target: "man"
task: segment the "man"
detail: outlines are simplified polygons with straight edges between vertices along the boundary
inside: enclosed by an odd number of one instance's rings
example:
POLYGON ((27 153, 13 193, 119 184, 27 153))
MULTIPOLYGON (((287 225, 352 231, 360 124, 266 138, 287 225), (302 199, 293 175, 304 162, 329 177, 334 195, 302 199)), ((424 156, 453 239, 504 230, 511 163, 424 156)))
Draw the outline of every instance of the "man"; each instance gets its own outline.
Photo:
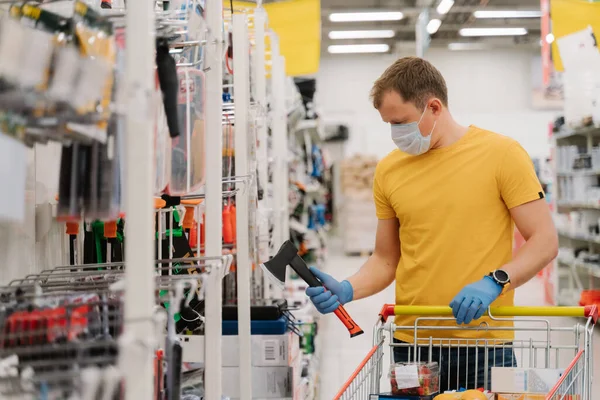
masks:
MULTIPOLYGON (((309 288, 306 292, 321 313, 333 312, 339 305, 377 294, 396 280, 396 305, 451 305, 455 320, 418 321, 419 327, 435 325, 432 329, 418 329, 419 337, 429 343, 429 338, 460 338, 451 351, 434 348, 429 355, 429 344, 416 357, 427 362, 429 358, 441 363, 441 390, 483 386, 490 380, 483 367, 486 354, 490 366, 510 366, 515 362, 512 351, 490 349, 475 339, 497 339, 499 343, 509 343, 513 338, 512 331, 492 328, 513 326, 510 321, 502 321, 487 317, 488 306, 513 306, 513 290, 530 280, 557 255, 558 239, 544 195, 529 156, 515 140, 474 126, 463 127, 454 120, 449 110, 446 83, 439 71, 427 61, 414 57, 404 57, 392 64, 375 83, 371 92, 371 98, 383 121, 390 124, 392 139, 398 148, 381 160, 376 169, 373 188, 378 222, 374 252, 357 273, 341 282, 316 269, 312 269, 327 288, 309 288), (511 248, 515 224, 527 242, 513 257, 511 248)), ((411 328, 395 332, 394 356, 397 362, 416 359, 412 346, 416 316, 396 316, 395 325, 411 328)), ((439 347, 440 341, 432 341, 439 347)))

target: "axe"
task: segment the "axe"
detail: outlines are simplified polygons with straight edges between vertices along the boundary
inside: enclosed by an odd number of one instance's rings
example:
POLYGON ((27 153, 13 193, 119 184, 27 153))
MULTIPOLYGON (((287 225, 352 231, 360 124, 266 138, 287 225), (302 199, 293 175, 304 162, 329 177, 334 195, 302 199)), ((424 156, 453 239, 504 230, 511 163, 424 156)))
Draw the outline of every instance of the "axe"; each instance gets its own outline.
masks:
MULTIPOLYGON (((324 286, 322 282, 312 273, 302 258, 298 254, 298 250, 292 242, 288 240, 283 243, 275 256, 261 266, 275 282, 282 286, 284 285, 286 278, 286 271, 288 264, 310 287, 315 287, 324 286)), ((352 319, 341 304, 334 312, 336 315, 349 331, 351 337, 359 336, 363 331, 352 319)))

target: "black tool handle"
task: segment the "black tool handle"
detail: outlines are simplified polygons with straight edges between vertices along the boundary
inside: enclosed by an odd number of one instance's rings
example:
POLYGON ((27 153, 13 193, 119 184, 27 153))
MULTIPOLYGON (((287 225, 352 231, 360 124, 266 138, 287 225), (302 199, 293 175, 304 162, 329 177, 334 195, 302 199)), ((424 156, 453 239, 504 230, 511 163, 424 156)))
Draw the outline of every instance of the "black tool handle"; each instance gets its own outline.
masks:
MULTIPOLYGON (((290 263, 291 266, 298 274, 309 286, 314 287, 324 286, 322 282, 312 273, 300 256, 295 256, 290 263)), ((355 337, 364 333, 357 323, 353 320, 341 304, 335 311, 335 314, 348 330, 351 337, 355 337)))
POLYGON ((167 374, 168 374, 167 380, 169 384, 167 398, 169 400, 180 400, 181 394, 181 385, 182 363, 182 347, 179 341, 174 341, 172 344, 167 374))
POLYGON ((323 286, 323 284, 310 270, 306 264, 298 254, 291 260, 290 265, 295 272, 311 287, 316 287, 323 286))

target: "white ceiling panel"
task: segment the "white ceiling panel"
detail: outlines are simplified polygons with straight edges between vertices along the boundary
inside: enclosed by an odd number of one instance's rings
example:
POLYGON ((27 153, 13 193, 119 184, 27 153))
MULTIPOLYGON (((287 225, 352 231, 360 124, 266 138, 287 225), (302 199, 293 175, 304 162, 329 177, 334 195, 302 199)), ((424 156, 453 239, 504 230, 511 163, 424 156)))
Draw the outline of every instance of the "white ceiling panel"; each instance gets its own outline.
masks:
MULTIPOLYGON (((393 51, 394 44, 415 41, 415 23, 419 14, 424 8, 428 8, 430 12, 430 18, 438 18, 442 20, 440 28, 432 37, 431 46, 446 46, 450 43, 457 42, 486 42, 493 46, 539 46, 540 34, 540 18, 499 19, 493 18, 479 19, 474 17, 473 12, 480 10, 540 10, 540 0, 455 0, 454 4, 446 15, 437 15, 436 8, 441 0, 321 0, 322 15, 323 50, 329 45, 384 43, 389 45, 393 51), (329 17, 330 13, 353 12, 359 11, 401 11, 405 17, 399 21, 353 22, 330 22, 329 17), (498 38, 463 37, 458 34, 461 28, 526 28, 527 34, 521 36, 498 38), (346 31, 366 30, 392 30, 396 33, 393 37, 380 39, 330 39, 328 34, 332 31, 346 31)), ((333 37, 344 36, 338 34, 333 37)))

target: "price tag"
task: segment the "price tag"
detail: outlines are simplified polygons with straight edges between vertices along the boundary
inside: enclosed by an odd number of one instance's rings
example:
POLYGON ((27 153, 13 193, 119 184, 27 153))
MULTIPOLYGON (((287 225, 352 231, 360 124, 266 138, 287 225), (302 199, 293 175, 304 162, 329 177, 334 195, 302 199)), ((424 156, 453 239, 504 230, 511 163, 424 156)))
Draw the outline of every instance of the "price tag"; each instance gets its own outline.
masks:
POLYGON ((402 366, 398 366, 394 367, 395 377, 398 389, 406 389, 413 388, 421 386, 420 385, 418 370, 417 365, 406 365, 402 366))

